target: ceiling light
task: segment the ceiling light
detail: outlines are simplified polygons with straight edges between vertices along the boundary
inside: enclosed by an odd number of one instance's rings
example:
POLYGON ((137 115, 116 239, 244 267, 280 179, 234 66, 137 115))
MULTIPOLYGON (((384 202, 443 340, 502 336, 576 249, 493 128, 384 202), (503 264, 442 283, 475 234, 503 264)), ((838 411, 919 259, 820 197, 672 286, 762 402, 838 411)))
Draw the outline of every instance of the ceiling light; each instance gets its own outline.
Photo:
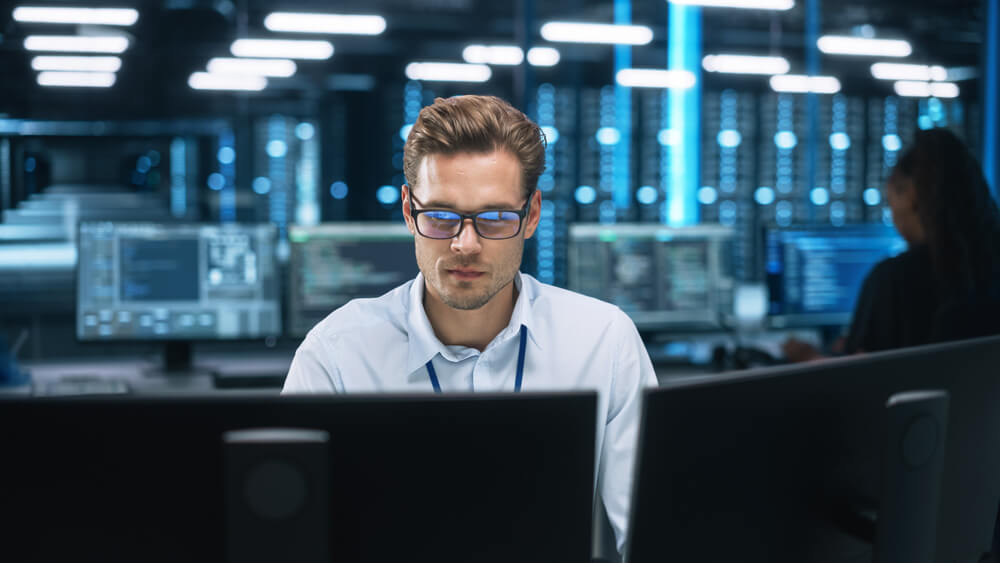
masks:
POLYGON ((620 86, 636 87, 687 89, 693 87, 696 82, 695 74, 685 70, 669 70, 628 68, 618 71, 616 75, 616 81, 620 86))
POLYGON ((130 8, 77 8, 55 7, 18 7, 13 10, 13 19, 23 23, 87 24, 100 25, 131 26, 138 20, 138 11, 130 8))
POLYGON ((447 63, 427 62, 414 62, 407 65, 405 69, 406 76, 412 80, 437 81, 472 82, 486 82, 491 76, 491 71, 488 66, 480 64, 447 63))
POLYGON ((24 49, 31 51, 80 52, 105 53, 122 53, 127 49, 129 44, 128 39, 122 36, 49 36, 34 35, 24 38, 24 49))
POLYGON ((226 90, 259 91, 267 87, 267 79, 261 76, 241 75, 224 75, 205 72, 195 72, 190 75, 188 82, 189 86, 193 89, 200 90, 226 90))
POLYGON ((548 22, 541 27, 541 36, 548 41, 561 42, 611 44, 644 45, 652 41, 653 34, 651 28, 644 26, 563 22, 548 22))
POLYGON ((553 66, 560 61, 560 54, 557 49, 549 47, 534 47, 528 50, 527 57, 529 64, 536 66, 553 66))
POLYGON ((760 56, 738 55, 721 54, 717 55, 708 55, 703 58, 702 65, 705 70, 711 72, 741 74, 752 74, 769 75, 784 74, 788 72, 790 67, 786 58, 774 56, 760 56))
POLYGON ((773 90, 777 92, 798 93, 809 93, 830 94, 837 93, 840 89, 840 85, 839 80, 831 76, 820 76, 786 75, 775 75, 770 78, 770 85, 773 90))
POLYGON ((296 64, 291 59, 265 59, 243 58, 211 58, 207 64, 208 73, 223 75, 250 75, 276 77, 288 77, 294 75, 297 69, 296 64))
POLYGON ((899 81, 894 83, 894 89, 897 95, 908 97, 927 97, 950 98, 958 97, 959 93, 959 89, 956 84, 948 82, 899 81))
POLYGON ((466 47, 463 51, 463 59, 468 63, 503 65, 520 65, 524 58, 524 54, 521 48, 514 46, 502 46, 498 45, 490 46, 473 44, 466 47))
POLYGON ((947 79, 948 72, 943 66, 935 66, 912 64, 888 63, 875 63, 871 65, 871 73, 874 78, 892 80, 928 81, 933 80, 942 81, 947 79))
POLYGON ((301 40, 249 39, 237 39, 232 43, 230 50, 234 56, 241 57, 277 58, 322 60, 330 58, 334 52, 334 46, 329 41, 301 40))
POLYGON ((794 0, 668 0, 671 4, 708 7, 738 8, 747 9, 778 10, 787 10, 794 7, 794 0))
POLYGON ((820 37, 817 41, 818 48, 824 53, 833 54, 875 56, 896 57, 905 57, 910 55, 912 51, 910 44, 906 40, 880 39, 846 36, 838 36, 828 35, 820 37))
POLYGON ((43 86, 78 87, 110 87, 116 82, 116 74, 107 72, 58 72, 46 71, 38 74, 37 83, 43 86))
POLYGON ((79 71, 102 72, 117 72, 121 66, 121 59, 117 57, 107 56, 35 56, 31 62, 32 68, 37 71, 79 71))
POLYGON ((265 17, 264 25, 269 31, 286 32, 319 33, 365 35, 379 35, 386 29, 386 22, 383 17, 376 15, 348 15, 313 13, 274 12, 265 17))
POLYGON ((968 66, 964 67, 952 67, 947 69, 946 74, 946 79, 949 81, 959 81, 977 78, 979 74, 977 67, 968 66))

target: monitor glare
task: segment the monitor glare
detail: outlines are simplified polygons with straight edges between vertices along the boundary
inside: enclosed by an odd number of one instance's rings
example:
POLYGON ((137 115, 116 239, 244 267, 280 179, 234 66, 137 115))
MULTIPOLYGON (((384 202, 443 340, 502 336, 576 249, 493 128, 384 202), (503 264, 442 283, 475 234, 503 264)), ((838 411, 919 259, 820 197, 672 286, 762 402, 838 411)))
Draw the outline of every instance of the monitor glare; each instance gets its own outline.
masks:
POLYGON ((339 223, 306 227, 293 225, 289 232, 291 247, 290 260, 289 333, 296 336, 303 336, 316 324, 336 309, 353 299, 377 297, 415 277, 418 271, 415 256, 413 236, 403 223, 339 223))
POLYGON ((766 233, 766 277, 769 293, 769 321, 772 326, 843 326, 849 324, 860 288, 867 274, 877 262, 906 250, 906 243, 891 226, 880 224, 868 224, 837 227, 770 228, 766 233))
POLYGON ((271 225, 153 223, 141 222, 84 222, 79 225, 76 334, 83 341, 148 340, 186 342, 200 340, 254 339, 281 335, 280 277, 275 255, 276 229, 271 225))
POLYGON ((678 228, 647 224, 572 224, 569 231, 569 289, 615 304, 630 316, 640 330, 677 327, 718 327, 723 312, 731 308, 731 279, 722 260, 733 233, 729 228, 707 225, 678 228))
MULTIPOLYGON (((892 499, 905 504, 911 499, 892 495, 890 483, 911 483, 933 451, 943 452, 943 470, 933 485, 939 492, 936 513, 929 518, 932 540, 920 561, 982 561, 981 555, 990 552, 1000 493, 1000 401, 1000 337, 989 337, 796 365, 673 381, 645 394, 627 554, 630 563, 661 561, 821 562, 830 563, 868 561, 886 546, 876 541, 882 528, 891 530, 901 522, 877 519, 884 514, 906 515, 892 499), (911 423, 922 430, 895 442, 887 440, 896 424, 887 407, 888 398, 942 390, 949 396, 944 425, 927 427, 915 417, 911 423), (901 457, 914 463, 907 467, 897 461, 901 457)), ((897 557, 875 561, 903 561, 897 557)))
POLYGON ((6 561, 176 562, 181 561, 331 561, 381 563, 432 561, 441 563, 578 562, 590 560, 594 469, 596 393, 554 393, 309 397, 201 397, 34 399, 0 398, 0 427, 19 430, 0 433, 0 525, 6 561), (326 436, 319 457, 278 448, 249 449, 237 460, 224 442, 235 432, 278 428, 326 436), (253 545, 252 557, 234 557, 234 549, 244 553, 253 545), (291 555, 307 544, 314 546, 308 554, 291 555))

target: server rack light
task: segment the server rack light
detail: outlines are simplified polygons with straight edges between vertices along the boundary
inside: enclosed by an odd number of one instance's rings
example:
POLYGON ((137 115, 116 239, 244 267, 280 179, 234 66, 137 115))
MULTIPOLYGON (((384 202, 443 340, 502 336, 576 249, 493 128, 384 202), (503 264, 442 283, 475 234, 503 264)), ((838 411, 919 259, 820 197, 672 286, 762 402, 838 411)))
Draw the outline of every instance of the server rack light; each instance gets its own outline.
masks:
POLYGON ((129 45, 129 40, 122 36, 72 36, 50 35, 31 35, 26 37, 23 44, 25 49, 29 51, 100 53, 119 54, 125 51, 129 45))
POLYGON ((121 66, 121 58, 111 56, 35 56, 31 62, 32 69, 38 71, 65 71, 88 72, 117 72, 121 66))
POLYGON ((18 7, 13 10, 13 20, 23 23, 68 24, 122 26, 132 26, 137 20, 139 15, 137 10, 129 8, 80 8, 58 7, 18 7))
POLYGON ((464 82, 487 82, 493 73, 488 66, 480 64, 450 63, 438 62, 412 62, 406 66, 405 71, 406 77, 412 80, 435 81, 464 82))
POLYGON ((191 74, 188 80, 188 84, 192 89, 203 90, 259 91, 267 87, 268 82, 266 78, 260 76, 242 75, 220 75, 204 72, 196 72, 191 74))
POLYGON ((773 56, 760 56, 725 54, 706 55, 702 60, 702 67, 709 72, 737 74, 771 75, 784 74, 788 72, 790 68, 788 60, 783 57, 773 56))
POLYGON ((264 27, 271 31, 282 32, 315 33, 362 35, 378 35, 384 32, 386 28, 386 20, 380 15, 357 15, 287 12, 274 12, 264 18, 264 27))
POLYGON ((817 46, 823 53, 830 54, 865 56, 906 57, 912 53, 912 48, 908 41, 896 39, 883 39, 847 36, 826 35, 821 37, 817 41, 817 46))
POLYGON ((287 59, 236 58, 221 57, 209 59, 206 67, 209 73, 220 75, 246 75, 272 77, 289 77, 295 74, 297 67, 294 61, 287 59))
POLYGON ((114 85, 116 78, 115 73, 105 72, 71 72, 43 71, 37 77, 37 83, 42 86, 61 87, 95 87, 106 88, 114 85))
POLYGON ((943 81, 948 80, 948 71, 944 66, 914 64, 892 63, 879 62, 871 65, 870 70, 873 77, 878 79, 893 80, 928 81, 943 81))
POLYGON ((237 39, 230 46, 231 53, 236 57, 323 60, 329 59, 334 53, 334 47, 329 41, 309 40, 246 39, 237 39))
POLYGON ((793 0, 667 0, 672 4, 701 7, 768 10, 783 11, 793 8, 795 4, 793 0))
POLYGON ((541 36, 548 41, 559 42, 634 45, 646 45, 652 41, 653 33, 649 27, 637 25, 600 24, 592 23, 555 21, 544 24, 541 28, 541 36))

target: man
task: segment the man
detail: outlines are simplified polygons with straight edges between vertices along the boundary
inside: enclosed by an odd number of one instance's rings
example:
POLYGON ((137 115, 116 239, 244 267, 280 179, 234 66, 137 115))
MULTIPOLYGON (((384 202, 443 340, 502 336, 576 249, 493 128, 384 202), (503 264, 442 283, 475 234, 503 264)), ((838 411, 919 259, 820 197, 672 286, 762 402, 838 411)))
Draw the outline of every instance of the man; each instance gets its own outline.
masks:
POLYGON ((543 137, 538 126, 504 101, 494 97, 464 96, 438 100, 421 111, 404 148, 404 172, 410 184, 402 186, 402 208, 409 230, 414 234, 416 256, 420 271, 416 278, 376 299, 356 299, 332 313, 311 330, 293 359, 283 392, 299 393, 598 390, 599 394, 598 473, 602 496, 621 551, 623 545, 639 419, 641 387, 657 385, 652 365, 632 321, 616 306, 541 283, 519 272, 525 238, 531 238, 539 222, 541 198, 536 183, 545 166, 543 137))

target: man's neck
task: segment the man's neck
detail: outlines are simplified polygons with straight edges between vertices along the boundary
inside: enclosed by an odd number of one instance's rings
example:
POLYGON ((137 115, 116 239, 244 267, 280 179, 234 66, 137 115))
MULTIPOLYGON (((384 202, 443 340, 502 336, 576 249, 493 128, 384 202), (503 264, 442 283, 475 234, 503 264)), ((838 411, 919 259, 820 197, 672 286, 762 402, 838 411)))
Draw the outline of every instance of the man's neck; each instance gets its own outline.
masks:
POLYGON ((424 308, 436 336, 444 345, 459 345, 475 348, 481 351, 509 324, 518 294, 513 280, 485 305, 475 310, 460 310, 448 306, 424 286, 424 308))

